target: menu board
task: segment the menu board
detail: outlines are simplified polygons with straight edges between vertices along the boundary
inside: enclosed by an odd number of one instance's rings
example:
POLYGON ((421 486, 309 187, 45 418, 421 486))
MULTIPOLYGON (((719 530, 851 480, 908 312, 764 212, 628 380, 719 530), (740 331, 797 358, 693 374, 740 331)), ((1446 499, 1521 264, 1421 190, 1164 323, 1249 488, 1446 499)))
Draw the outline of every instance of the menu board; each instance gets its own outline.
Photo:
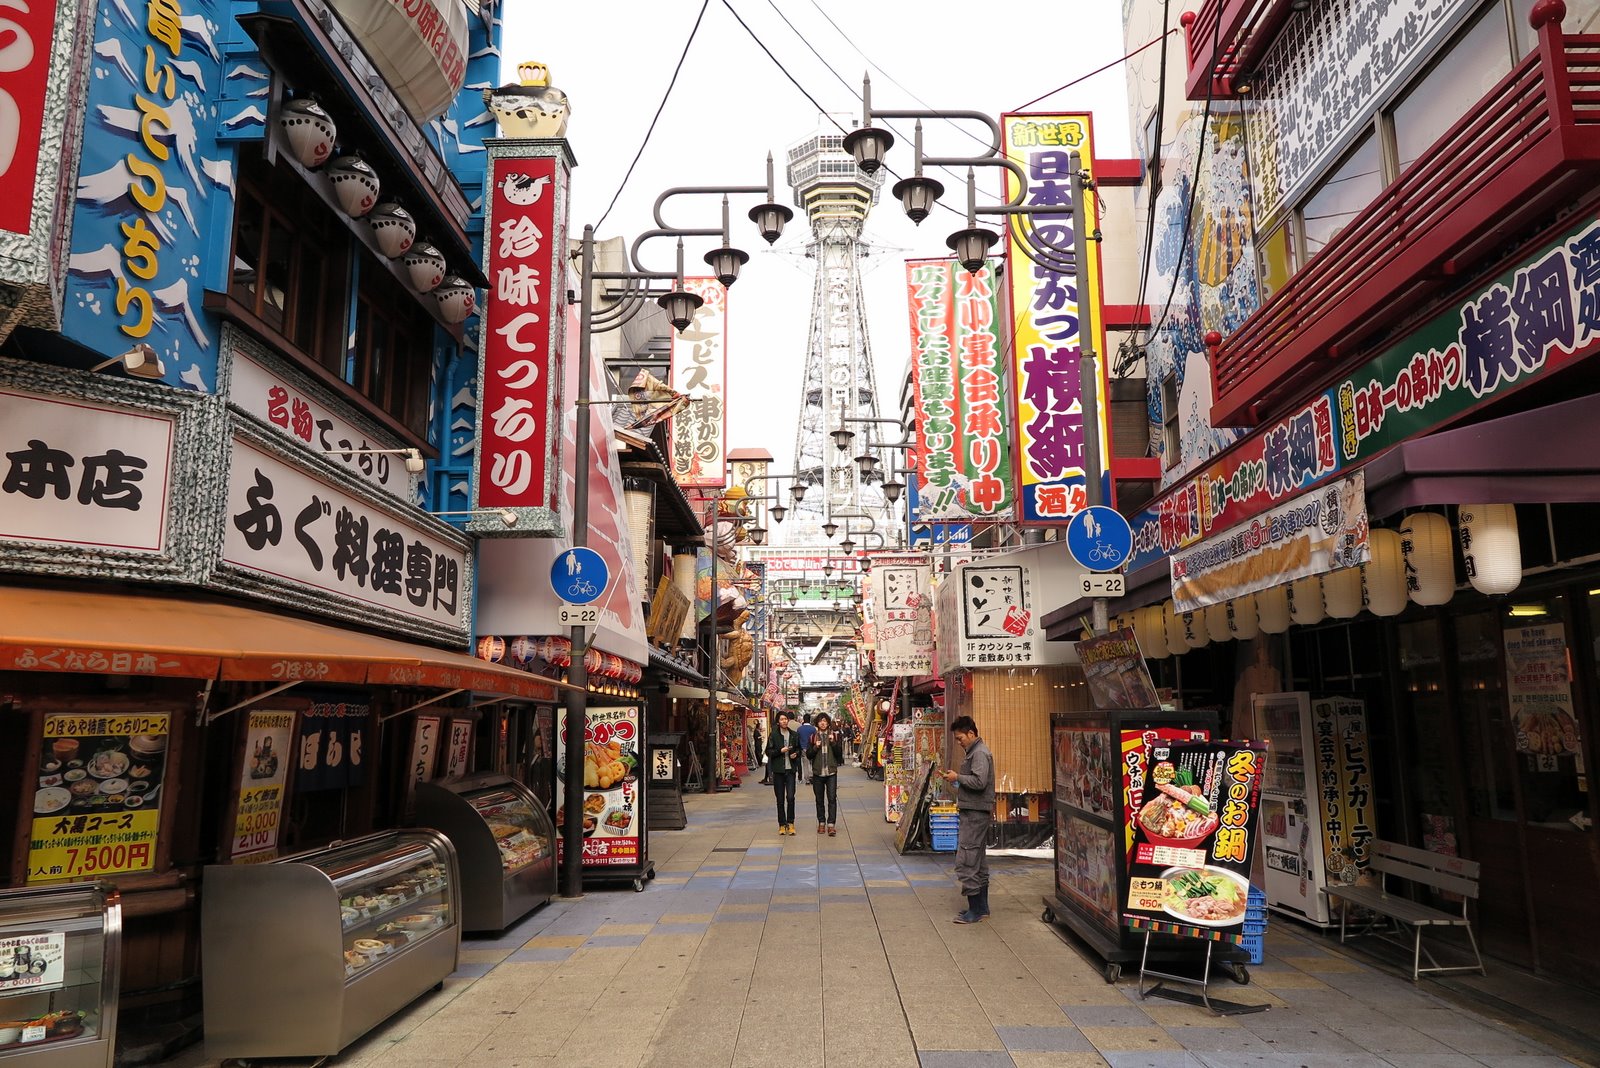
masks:
POLYGON ((1134 823, 1137 812, 1144 803, 1149 770, 1154 763, 1169 759, 1170 744, 1181 741, 1202 741, 1210 738, 1210 730, 1172 727, 1125 729, 1121 731, 1120 747, 1123 800, 1125 819, 1125 849, 1131 856, 1134 840, 1134 823))
POLYGON ((1552 624, 1509 628, 1504 631, 1507 693, 1514 728, 1516 752, 1533 755, 1538 771, 1555 771, 1558 757, 1579 755, 1580 749, 1569 672, 1569 657, 1563 624, 1552 624))
POLYGON ((1053 731, 1055 770, 1055 799, 1058 807, 1069 806, 1099 817, 1110 819, 1113 815, 1113 786, 1115 779, 1115 756, 1112 749, 1109 730, 1105 727, 1086 727, 1057 724, 1053 731))
POLYGON ((1121 709, 1159 709, 1160 705, 1152 680, 1132 629, 1123 628, 1075 643, 1085 677, 1093 707, 1100 710, 1121 709))
POLYGON ((0 938, 0 995, 44 992, 59 989, 65 984, 65 932, 39 932, 0 938))
POLYGON ((45 716, 28 856, 28 882, 48 882, 154 869, 170 724, 168 712, 119 715, 73 714, 45 716))
POLYGON ((1056 876, 1058 893, 1063 899, 1075 901, 1102 918, 1108 926, 1114 928, 1116 923, 1115 890, 1117 883, 1115 867, 1115 842, 1113 829, 1083 819, 1059 804, 1055 809, 1058 844, 1056 851, 1056 876))
POLYGON ((472 721, 464 719, 451 719, 446 767, 446 778, 453 779, 465 774, 469 767, 470 745, 472 730, 472 721))
MULTIPOLYGON (((638 866, 643 858, 644 812, 637 771, 641 761, 640 707, 636 706, 588 708, 585 723, 582 863, 586 867, 638 866)), ((565 708, 558 709, 557 736, 556 816, 558 864, 564 850, 566 789, 565 782, 567 718, 565 708)))
POLYGON ((245 751, 238 782, 238 801, 230 853, 234 859, 249 856, 256 860, 265 859, 276 851, 296 714, 291 711, 256 710, 249 713, 245 751))
POLYGON ((1129 854, 1129 887, 1122 920, 1128 927, 1240 943, 1250 890, 1249 877, 1257 833, 1262 776, 1267 750, 1260 744, 1218 741, 1173 743, 1166 757, 1155 761, 1149 769, 1149 799, 1136 812, 1134 845, 1129 854))

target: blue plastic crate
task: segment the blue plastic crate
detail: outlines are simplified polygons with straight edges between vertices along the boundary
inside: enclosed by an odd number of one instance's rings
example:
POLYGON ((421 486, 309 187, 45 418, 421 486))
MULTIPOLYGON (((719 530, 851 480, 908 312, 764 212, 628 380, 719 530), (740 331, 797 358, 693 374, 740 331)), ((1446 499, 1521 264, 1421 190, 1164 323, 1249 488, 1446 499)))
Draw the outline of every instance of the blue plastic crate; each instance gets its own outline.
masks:
POLYGON ((959 827, 959 816, 951 815, 942 815, 936 814, 930 816, 930 825, 936 828, 947 828, 954 829, 959 827))
POLYGON ((1246 936, 1262 936, 1266 933, 1267 925, 1265 921, 1253 921, 1247 918, 1243 925, 1243 930, 1246 936))
POLYGON ((1247 903, 1249 907, 1265 909, 1267 905, 1266 895, 1264 891, 1254 886, 1249 887, 1247 903))
POLYGON ((932 837, 932 847, 935 852, 955 852, 957 848, 958 836, 935 833, 932 837))
POLYGON ((1264 963, 1264 935, 1254 935, 1246 934, 1241 944, 1248 955, 1249 963, 1259 965, 1264 963))

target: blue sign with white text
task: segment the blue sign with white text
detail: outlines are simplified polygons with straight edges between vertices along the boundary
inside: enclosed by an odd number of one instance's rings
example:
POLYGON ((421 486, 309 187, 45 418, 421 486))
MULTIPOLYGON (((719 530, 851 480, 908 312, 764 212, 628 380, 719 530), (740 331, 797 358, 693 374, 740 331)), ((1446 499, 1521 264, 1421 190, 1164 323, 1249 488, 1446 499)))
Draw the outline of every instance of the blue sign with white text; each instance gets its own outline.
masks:
POLYGON ((1067 543, 1069 552, 1082 567, 1095 572, 1116 571, 1127 561, 1132 549, 1132 529, 1126 518, 1114 509, 1106 506, 1090 506, 1074 514, 1067 527, 1067 543))
POLYGON ((597 551, 578 546, 562 552, 552 564, 550 575, 552 589, 561 600, 573 605, 586 605, 598 599, 605 590, 610 578, 605 560, 597 551))

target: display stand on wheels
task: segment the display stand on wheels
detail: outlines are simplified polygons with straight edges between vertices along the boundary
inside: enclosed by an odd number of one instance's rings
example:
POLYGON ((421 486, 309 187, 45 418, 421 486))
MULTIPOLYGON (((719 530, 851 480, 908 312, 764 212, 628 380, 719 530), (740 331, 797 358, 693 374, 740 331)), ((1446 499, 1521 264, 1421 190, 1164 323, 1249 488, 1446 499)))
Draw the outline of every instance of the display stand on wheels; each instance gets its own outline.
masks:
POLYGON ((120 897, 116 890, 103 884, 77 883, 0 891, 0 1063, 9 1068, 109 1068, 113 1063, 117 1021, 121 920, 120 897))
MULTIPOLYGON (((585 886, 615 882, 631 884, 636 892, 643 891, 646 882, 655 878, 654 864, 648 857, 648 812, 646 797, 649 770, 644 766, 645 752, 641 707, 634 705, 588 708, 585 720, 582 865, 585 886)), ((556 805, 555 825, 559 835, 565 831, 566 780, 565 773, 567 719, 565 709, 558 710, 556 805)), ((558 866, 567 844, 564 838, 558 838, 558 866)))

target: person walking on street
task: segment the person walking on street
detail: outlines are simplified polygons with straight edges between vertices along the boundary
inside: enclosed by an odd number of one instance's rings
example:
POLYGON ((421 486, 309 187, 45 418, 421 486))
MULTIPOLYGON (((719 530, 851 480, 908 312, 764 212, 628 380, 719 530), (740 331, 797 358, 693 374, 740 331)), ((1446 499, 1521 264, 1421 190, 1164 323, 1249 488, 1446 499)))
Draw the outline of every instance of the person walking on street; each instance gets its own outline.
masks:
POLYGON ((801 752, 799 739, 790 727, 788 712, 779 712, 778 725, 769 738, 766 749, 770 775, 776 798, 780 835, 794 835, 796 777, 801 752))
POLYGON ((940 775, 956 786, 959 821, 955 873, 960 887, 967 900, 967 908, 955 917, 954 923, 967 924, 979 922, 990 914, 988 899, 989 872, 987 863, 986 844, 995 806, 995 781, 993 755, 986 743, 980 739, 973 717, 963 715, 955 719, 950 728, 954 738, 965 752, 959 771, 945 769, 940 775))
MULTIPOLYGON (((800 724, 797 729, 797 735, 800 745, 801 754, 809 754, 811 750, 811 742, 817 730, 811 721, 811 713, 804 713, 800 724)), ((803 761, 800 766, 799 781, 803 784, 810 779, 808 764, 803 761)))
POLYGON ((841 732, 833 728, 831 719, 825 712, 818 716, 807 751, 812 775, 811 781, 815 795, 818 824, 817 833, 835 836, 838 804, 838 770, 843 762, 843 737, 841 732))

